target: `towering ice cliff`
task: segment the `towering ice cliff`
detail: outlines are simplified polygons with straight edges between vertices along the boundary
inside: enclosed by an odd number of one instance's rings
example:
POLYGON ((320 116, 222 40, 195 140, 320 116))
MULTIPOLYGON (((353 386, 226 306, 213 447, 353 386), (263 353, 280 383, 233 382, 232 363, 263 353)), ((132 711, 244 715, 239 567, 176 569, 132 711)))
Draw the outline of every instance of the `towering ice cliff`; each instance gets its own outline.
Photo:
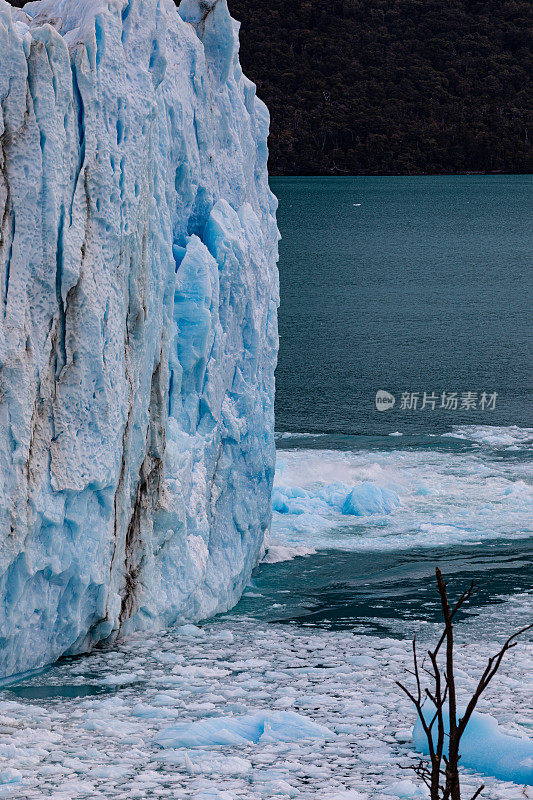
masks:
POLYGON ((274 200, 268 189, 266 168, 268 113, 238 64, 238 25, 230 18, 225 0, 183 0, 179 12, 171 0, 39 0, 19 11, 0 0, 0 603, 0 677, 33 668, 126 631, 204 617, 235 604, 256 561, 270 517, 270 495, 274 466, 273 422, 274 370, 277 347, 277 235, 274 200))

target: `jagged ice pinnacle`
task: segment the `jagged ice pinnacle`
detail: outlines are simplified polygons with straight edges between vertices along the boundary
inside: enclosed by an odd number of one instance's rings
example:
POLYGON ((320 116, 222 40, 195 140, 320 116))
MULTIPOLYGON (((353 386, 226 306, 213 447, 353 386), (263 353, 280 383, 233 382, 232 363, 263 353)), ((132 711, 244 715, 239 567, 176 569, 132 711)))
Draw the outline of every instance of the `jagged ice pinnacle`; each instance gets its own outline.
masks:
POLYGON ((270 498, 274 469, 273 415, 278 303, 276 203, 266 183, 268 112, 238 64, 238 25, 230 17, 225 0, 184 0, 178 10, 171 0, 39 0, 18 11, 0 0, 0 595, 0 677, 39 667, 66 653, 80 652, 119 633, 202 618, 235 604, 257 559, 270 518, 270 498))

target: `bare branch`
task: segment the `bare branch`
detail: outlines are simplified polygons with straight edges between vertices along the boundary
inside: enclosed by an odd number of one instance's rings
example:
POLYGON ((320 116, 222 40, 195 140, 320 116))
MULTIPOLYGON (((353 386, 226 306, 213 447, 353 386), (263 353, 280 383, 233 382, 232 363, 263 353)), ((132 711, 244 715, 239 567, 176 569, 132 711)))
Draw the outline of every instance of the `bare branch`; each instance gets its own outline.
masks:
POLYGON ((413 695, 401 682, 397 681, 396 680, 396 685, 404 692, 413 703, 416 706, 418 706, 418 701, 413 695))
MULTIPOLYGON (((463 592, 450 612, 450 622, 452 621, 459 610, 470 598, 477 590, 476 584, 472 581, 468 589, 463 592)), ((435 655, 437 655, 447 635, 447 630, 446 627, 440 638, 434 651, 435 655)), ((447 583, 442 580, 442 585, 446 590, 447 583)))
MULTIPOLYGON (((497 672, 506 653, 516 646, 518 637, 533 628, 533 624, 526 626, 509 637, 498 652, 490 658, 479 680, 475 691, 469 701, 463 718, 457 720, 457 703, 455 678, 453 621, 460 608, 469 600, 476 589, 473 581, 452 607, 449 602, 446 583, 438 566, 436 572, 437 584, 445 626, 435 648, 426 652, 431 665, 426 668, 425 657, 419 665, 415 637, 412 642, 413 668, 405 671, 415 679, 416 689, 411 690, 397 680, 397 684, 414 705, 428 744, 430 761, 423 760, 402 769, 411 769, 430 791, 430 800, 461 800, 459 766, 461 758, 459 750, 461 738, 481 695, 497 672), (424 705, 428 699, 433 704, 432 716, 424 715, 424 705), (447 705, 449 720, 449 733, 444 729, 444 709, 447 705), (421 671, 430 678, 433 686, 422 686, 421 671), (439 659, 440 651, 445 643, 447 652, 439 659), (443 746, 447 740, 446 753, 443 746), (445 659, 445 668, 441 667, 445 659), (436 735, 434 730, 436 722, 436 735)), ((484 788, 480 786, 470 800, 477 800, 484 788)))
POLYGON ((481 696, 497 672, 506 653, 517 645, 516 639, 533 628, 533 623, 524 627, 510 636, 508 638, 498 653, 489 658, 487 665, 479 681, 475 691, 467 706, 464 716, 459 722, 458 730, 461 737, 464 732, 465 728, 473 713, 481 696))

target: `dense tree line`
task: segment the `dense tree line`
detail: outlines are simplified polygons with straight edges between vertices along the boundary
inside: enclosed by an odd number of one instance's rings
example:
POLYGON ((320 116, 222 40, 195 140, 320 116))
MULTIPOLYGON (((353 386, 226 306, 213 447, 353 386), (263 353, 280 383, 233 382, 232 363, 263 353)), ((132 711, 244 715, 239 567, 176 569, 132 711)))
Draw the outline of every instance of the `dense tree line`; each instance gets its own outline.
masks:
MULTIPOLYGON (((394 174, 484 172, 531 172, 532 112, 531 6, 528 0, 304 0, 228 0, 232 14, 241 21, 241 60, 246 74, 257 83, 259 94, 271 110, 270 167, 272 174, 394 174)), ((13 5, 24 5, 20 0, 11 0, 13 5)))
POLYGON ((273 174, 366 174, 468 172, 531 172, 531 7, 527 0, 258 0, 229 0, 232 15, 241 21, 241 59, 245 73, 257 83, 259 93, 271 110, 270 167, 273 174))

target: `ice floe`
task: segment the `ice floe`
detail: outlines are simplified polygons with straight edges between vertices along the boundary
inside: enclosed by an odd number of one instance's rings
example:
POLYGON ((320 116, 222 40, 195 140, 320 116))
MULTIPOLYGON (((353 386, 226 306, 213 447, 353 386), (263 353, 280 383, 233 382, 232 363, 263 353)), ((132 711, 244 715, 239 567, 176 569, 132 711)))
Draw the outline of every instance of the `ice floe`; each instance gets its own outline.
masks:
POLYGON ((215 717, 191 723, 182 723, 160 733, 156 740, 160 746, 170 748, 209 747, 215 745, 269 744, 277 742, 289 742, 304 740, 334 738, 335 734, 328 729, 297 713, 284 711, 264 711, 249 715, 228 717, 215 717))

